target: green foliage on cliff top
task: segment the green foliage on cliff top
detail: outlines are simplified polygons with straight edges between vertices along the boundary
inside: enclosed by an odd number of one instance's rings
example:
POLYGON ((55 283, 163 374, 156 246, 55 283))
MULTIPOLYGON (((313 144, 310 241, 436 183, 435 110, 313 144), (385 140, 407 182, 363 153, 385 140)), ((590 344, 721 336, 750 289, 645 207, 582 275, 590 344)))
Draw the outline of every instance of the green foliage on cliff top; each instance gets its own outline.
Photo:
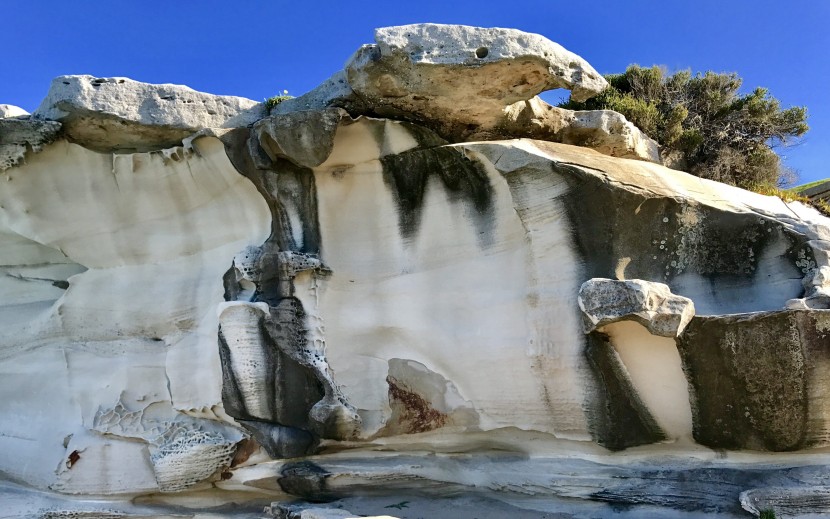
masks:
POLYGON ((283 93, 266 99, 263 101, 266 109, 268 112, 282 102, 288 99, 292 99, 294 96, 289 95, 287 90, 283 90, 283 93))
POLYGON ((779 102, 765 88, 757 88, 748 94, 737 93, 743 81, 736 74, 708 72, 694 75, 688 70, 669 75, 660 67, 645 68, 631 64, 624 73, 607 75, 609 87, 599 95, 585 102, 566 101, 561 107, 576 110, 610 109, 619 112, 660 144, 663 157, 668 166, 687 171, 698 176, 754 190, 762 186, 776 186, 793 179, 783 167, 773 148, 788 144, 808 131, 806 107, 796 107, 782 109, 779 102))

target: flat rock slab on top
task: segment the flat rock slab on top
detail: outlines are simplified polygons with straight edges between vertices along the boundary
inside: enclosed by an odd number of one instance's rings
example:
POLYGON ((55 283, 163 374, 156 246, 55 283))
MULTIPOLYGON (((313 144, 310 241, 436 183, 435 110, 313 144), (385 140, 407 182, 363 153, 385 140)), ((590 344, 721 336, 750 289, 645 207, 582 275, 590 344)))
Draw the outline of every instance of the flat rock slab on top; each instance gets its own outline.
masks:
MULTIPOLYGON (((608 84, 584 59, 541 36, 512 29, 468 27, 460 25, 417 24, 377 29, 375 33, 376 44, 363 45, 349 60, 344 69, 312 91, 298 98, 283 101, 271 113, 282 114, 303 110, 337 107, 345 108, 352 116, 365 115, 388 117, 423 124, 453 142, 461 142, 477 132, 495 129, 504 124, 505 111, 510 105, 531 99, 542 91, 558 88, 571 89, 574 99, 586 99, 602 91, 608 84)), ((499 138, 515 138, 500 134, 499 138)))
POLYGON ((220 96, 195 91, 186 86, 167 84, 148 84, 125 78, 98 78, 87 75, 73 75, 54 78, 47 96, 33 115, 38 118, 61 121, 67 137, 86 147, 100 151, 148 151, 179 145, 182 139, 203 128, 243 126, 250 124, 266 114, 256 101, 234 96, 220 96))
POLYGON ((439 122, 448 128, 464 125, 487 126, 494 125, 507 105, 529 99, 543 91, 556 88, 570 88, 575 99, 587 99, 603 90, 608 83, 585 60, 541 36, 511 29, 481 28, 456 25, 417 24, 377 29, 375 33, 376 45, 366 45, 359 49, 346 65, 346 74, 350 87, 381 115, 395 115, 403 111, 425 121, 439 122))
MULTIPOLYGON (((424 65, 463 66, 482 66, 499 63, 507 67, 509 63, 524 65, 534 62, 547 69, 529 77, 536 81, 514 85, 505 95, 519 95, 538 87, 532 96, 546 89, 563 88, 571 89, 574 99, 585 100, 599 93, 607 86, 607 82, 584 59, 542 36, 513 29, 472 27, 460 25, 431 24, 427 23, 380 28, 375 31, 376 47, 382 60, 395 57, 406 60, 413 67, 424 65)), ((355 69, 359 52, 346 67, 351 70, 355 69)), ((512 70, 513 75, 524 72, 523 68, 518 71, 512 70)))

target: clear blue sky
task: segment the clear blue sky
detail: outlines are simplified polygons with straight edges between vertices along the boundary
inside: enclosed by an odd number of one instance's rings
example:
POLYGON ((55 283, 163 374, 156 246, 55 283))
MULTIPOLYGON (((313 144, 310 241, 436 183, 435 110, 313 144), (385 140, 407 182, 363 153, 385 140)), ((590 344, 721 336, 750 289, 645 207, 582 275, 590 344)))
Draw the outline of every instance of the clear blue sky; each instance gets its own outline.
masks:
POLYGON ((69 0, 4 0, 0 48, 4 57, 0 65, 0 101, 33 111, 47 92, 52 77, 67 74, 90 74, 98 76, 124 76, 145 82, 185 84, 197 90, 262 99, 286 89, 294 96, 308 91, 336 71, 360 44, 373 42, 373 27, 420 22, 452 23, 516 28, 541 34, 586 58, 600 73, 621 72, 630 63, 665 65, 670 71, 689 68, 695 71, 735 71, 745 79, 745 90, 764 85, 786 106, 807 105, 811 130, 799 145, 782 151, 787 164, 799 171, 802 183, 830 176, 830 1, 706 0, 547 1, 431 0, 319 1, 213 0, 193 1, 119 0, 97 1, 69 0))

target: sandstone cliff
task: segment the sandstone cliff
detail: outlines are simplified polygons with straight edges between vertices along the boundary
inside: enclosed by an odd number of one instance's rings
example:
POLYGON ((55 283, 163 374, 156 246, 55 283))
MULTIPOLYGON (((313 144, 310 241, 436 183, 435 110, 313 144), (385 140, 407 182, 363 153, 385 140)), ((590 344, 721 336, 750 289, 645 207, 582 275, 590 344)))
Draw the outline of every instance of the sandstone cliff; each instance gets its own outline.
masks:
POLYGON ((830 511, 825 450, 830 444, 830 220, 811 209, 663 168, 656 144, 615 112, 571 112, 548 106, 535 95, 550 88, 568 88, 583 99, 602 90, 605 81, 585 60, 542 37, 510 30, 426 24, 382 29, 319 89, 273 107, 240 98, 205 94, 175 85, 150 85, 123 78, 59 77, 34 115, 4 106, 0 126, 0 323, 0 494, 20 516, 122 517, 220 515, 260 516, 263 502, 276 517, 312 517, 291 500, 333 501, 364 513, 390 513, 380 505, 403 495, 423 512, 437 496, 472 510, 522 517, 544 512, 633 517, 715 513, 730 517, 772 508, 789 516, 830 511))

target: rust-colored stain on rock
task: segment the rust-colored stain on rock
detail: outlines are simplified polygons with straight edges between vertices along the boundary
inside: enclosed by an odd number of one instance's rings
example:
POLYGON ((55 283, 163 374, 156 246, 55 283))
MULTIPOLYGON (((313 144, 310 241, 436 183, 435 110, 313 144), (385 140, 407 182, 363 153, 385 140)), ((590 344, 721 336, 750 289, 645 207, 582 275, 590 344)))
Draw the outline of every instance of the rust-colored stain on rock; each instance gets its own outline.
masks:
POLYGON ((235 467, 245 462, 255 452, 259 445, 253 438, 248 439, 244 439, 237 443, 237 448, 231 463, 231 468, 235 467))
POLYGON ((433 430, 444 426, 447 421, 447 415, 434 409, 429 402, 419 395, 411 391, 392 377, 387 377, 390 405, 393 409, 393 416, 397 415, 400 427, 407 433, 418 433, 433 430))
POLYGON ((73 450, 71 454, 69 456, 67 462, 67 467, 72 468, 76 462, 80 460, 81 456, 77 450, 73 450))

